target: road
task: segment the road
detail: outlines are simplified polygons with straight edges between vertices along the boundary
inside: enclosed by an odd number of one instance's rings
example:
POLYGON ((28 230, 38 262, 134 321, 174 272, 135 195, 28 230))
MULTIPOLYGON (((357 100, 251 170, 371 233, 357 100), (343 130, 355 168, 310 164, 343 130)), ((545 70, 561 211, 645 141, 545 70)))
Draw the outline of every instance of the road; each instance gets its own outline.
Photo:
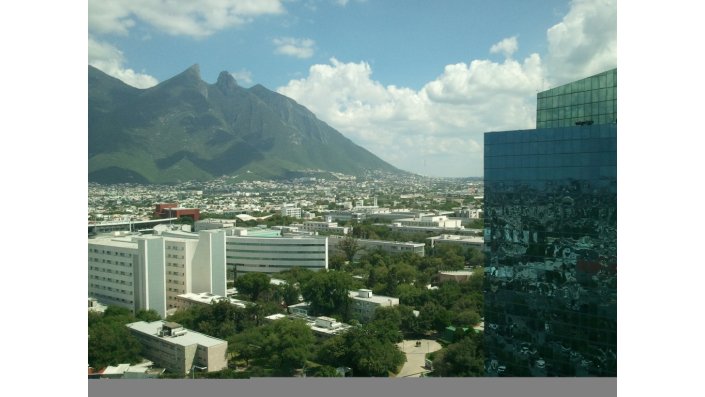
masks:
POLYGON ((439 343, 433 340, 425 339, 421 339, 421 345, 417 347, 416 345, 417 339, 413 340, 405 340, 397 345, 405 354, 407 360, 399 373, 395 377, 419 377, 421 373, 427 372, 427 370, 424 366, 425 362, 425 354, 439 350, 443 347, 439 343))

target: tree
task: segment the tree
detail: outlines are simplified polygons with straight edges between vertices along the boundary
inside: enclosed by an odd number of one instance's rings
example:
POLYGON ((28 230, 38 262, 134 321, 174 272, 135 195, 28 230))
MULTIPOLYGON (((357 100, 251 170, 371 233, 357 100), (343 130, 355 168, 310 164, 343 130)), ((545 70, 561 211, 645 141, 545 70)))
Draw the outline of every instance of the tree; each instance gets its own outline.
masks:
POLYGON ((451 325, 451 313, 443 307, 433 302, 429 302, 421 308, 419 316, 419 326, 422 331, 431 330, 435 330, 441 333, 447 326, 451 325))
POLYGON ((261 365, 273 368, 276 373, 291 375, 295 369, 302 368, 308 359, 312 357, 315 338, 311 330, 303 320, 289 320, 285 319, 265 324, 260 327, 250 329, 231 338, 233 347, 231 351, 235 352, 249 364, 251 360, 257 360, 261 365))
POLYGON ((288 283, 279 287, 280 294, 286 305, 289 306, 298 303, 300 294, 299 289, 293 284, 288 283))
POLYGON ((405 355, 397 348, 393 342, 389 341, 381 330, 369 325, 354 328, 343 334, 332 338, 325 341, 319 352, 318 357, 319 362, 336 367, 347 366, 352 368, 354 376, 371 377, 386 377, 391 372, 395 372, 405 362, 405 355))
POLYGON ((160 320, 162 318, 161 317, 156 311, 152 309, 146 310, 143 309, 138 311, 135 317, 139 320, 147 322, 151 322, 160 320))
POLYGON ((238 293, 247 295, 253 301, 257 301, 262 293, 270 289, 270 277, 263 273, 247 273, 240 276, 235 280, 235 286, 238 290, 238 293))
POLYGON ((137 339, 132 335, 125 324, 137 321, 129 310, 121 307, 109 306, 103 314, 89 314, 88 345, 88 363, 95 368, 102 368, 109 365, 116 365, 122 363, 138 363, 141 359, 140 353, 141 346, 137 339))
POLYGON ((329 263, 331 269, 338 270, 342 270, 345 264, 346 258, 346 256, 340 253, 336 252, 331 257, 329 263))
POLYGON ((434 375, 445 377, 469 377, 484 376, 484 359, 482 349, 482 344, 477 342, 473 337, 465 337, 458 342, 450 345, 445 349, 436 353, 433 361, 434 371, 434 375))
POLYGON ((350 234, 347 235, 339 242, 338 247, 343 253, 348 261, 352 263, 357 252, 361 250, 361 248, 358 243, 356 238, 350 234))
POLYGON ((349 292, 353 282, 352 276, 348 273, 342 272, 326 271, 319 271, 305 284, 301 286, 301 293, 306 301, 310 303, 312 312, 316 314, 330 315, 337 314, 346 319, 349 315, 349 292))
POLYGON ((479 314, 473 310, 464 310, 456 315, 455 320, 452 322, 459 327, 472 327, 480 322, 481 318, 479 314))

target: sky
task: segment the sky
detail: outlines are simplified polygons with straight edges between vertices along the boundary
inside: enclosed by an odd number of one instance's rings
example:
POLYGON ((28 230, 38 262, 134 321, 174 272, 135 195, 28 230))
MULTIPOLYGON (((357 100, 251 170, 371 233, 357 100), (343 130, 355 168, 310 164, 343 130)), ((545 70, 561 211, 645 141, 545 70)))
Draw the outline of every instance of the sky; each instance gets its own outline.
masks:
POLYGON ((348 138, 398 168, 423 175, 453 177, 483 176, 483 133, 490 131, 535 128, 536 92, 617 67, 617 0, 445 0, 439 1, 403 0, 212 0, 190 1, 164 0, 88 0, 88 63, 136 88, 150 88, 198 63, 203 81, 213 84, 222 70, 231 73, 243 88, 259 84, 296 100, 348 138))

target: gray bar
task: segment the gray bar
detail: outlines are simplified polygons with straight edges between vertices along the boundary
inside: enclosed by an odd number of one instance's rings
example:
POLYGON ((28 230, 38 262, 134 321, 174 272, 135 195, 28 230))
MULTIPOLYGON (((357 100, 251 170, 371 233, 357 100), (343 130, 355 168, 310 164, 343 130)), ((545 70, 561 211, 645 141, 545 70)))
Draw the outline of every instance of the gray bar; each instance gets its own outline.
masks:
POLYGON ((117 397, 147 395, 151 397, 198 396, 262 396, 273 397, 296 396, 315 396, 358 397, 365 395, 391 397, 399 396, 408 397, 417 396, 470 397, 474 396, 489 397, 495 396, 548 397, 556 396, 589 397, 617 396, 617 378, 455 378, 391 379, 369 378, 328 379, 324 378, 263 378, 244 380, 88 380, 88 396, 117 397))

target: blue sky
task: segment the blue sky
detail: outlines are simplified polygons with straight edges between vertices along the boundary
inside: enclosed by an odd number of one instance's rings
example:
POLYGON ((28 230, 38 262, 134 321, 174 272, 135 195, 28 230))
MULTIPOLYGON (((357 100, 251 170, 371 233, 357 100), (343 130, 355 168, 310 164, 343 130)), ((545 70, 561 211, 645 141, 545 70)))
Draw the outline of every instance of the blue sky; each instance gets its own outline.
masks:
POLYGON ((129 0, 112 1, 88 0, 88 63, 136 87, 148 88, 198 63, 204 80, 213 84, 221 71, 231 72, 240 85, 247 87, 258 83, 291 97, 358 144, 399 168, 425 175, 442 176, 482 176, 483 132, 535 127, 535 92, 616 67, 617 0, 510 0, 502 1, 446 0, 434 2, 415 0, 210 0, 197 1, 129 0))

